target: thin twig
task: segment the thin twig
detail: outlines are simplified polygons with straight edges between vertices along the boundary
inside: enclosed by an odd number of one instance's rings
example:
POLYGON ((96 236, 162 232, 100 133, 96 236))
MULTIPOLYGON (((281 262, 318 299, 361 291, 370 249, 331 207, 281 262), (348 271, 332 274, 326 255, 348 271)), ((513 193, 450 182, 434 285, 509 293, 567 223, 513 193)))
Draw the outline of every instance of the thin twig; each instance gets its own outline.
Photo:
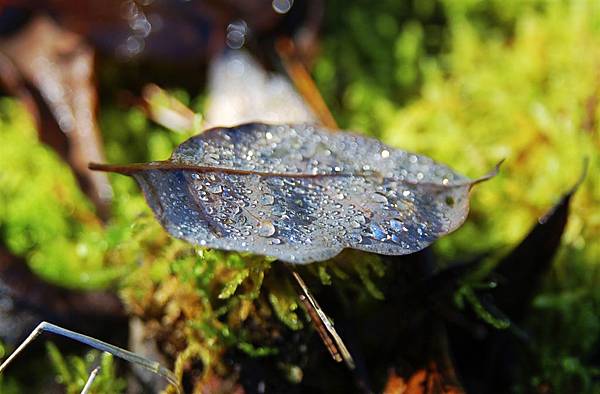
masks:
POLYGON ((165 378, 169 383, 175 387, 178 393, 183 393, 182 389, 175 374, 155 361, 150 360, 134 353, 91 337, 69 330, 47 322, 41 322, 5 361, 0 366, 0 375, 9 364, 34 340, 43 332, 48 332, 66 337, 82 343, 99 350, 106 352, 131 363, 136 364, 152 372, 165 378))
POLYGON ((143 89, 142 96, 144 104, 143 108, 151 119, 160 125, 172 131, 180 133, 188 133, 192 131, 200 131, 199 127, 202 117, 173 96, 155 84, 147 84, 143 89))
POLYGON ((288 75, 298 90, 313 110, 322 124, 327 127, 333 129, 338 129, 338 125, 326 104, 310 74, 304 65, 300 60, 292 40, 288 38, 280 38, 277 43, 276 48, 288 75))
POLYGON ((88 378, 80 394, 88 394, 89 391, 101 368, 101 366, 97 366, 97 367, 93 369, 88 378))
POLYGON ((292 275, 300 287, 303 294, 298 295, 300 300, 306 309, 326 347, 335 361, 338 362, 344 361, 350 370, 355 369, 355 364, 353 359, 343 341, 335 329, 332 322, 319 305, 315 298, 314 298, 303 280, 297 272, 292 270, 292 275))

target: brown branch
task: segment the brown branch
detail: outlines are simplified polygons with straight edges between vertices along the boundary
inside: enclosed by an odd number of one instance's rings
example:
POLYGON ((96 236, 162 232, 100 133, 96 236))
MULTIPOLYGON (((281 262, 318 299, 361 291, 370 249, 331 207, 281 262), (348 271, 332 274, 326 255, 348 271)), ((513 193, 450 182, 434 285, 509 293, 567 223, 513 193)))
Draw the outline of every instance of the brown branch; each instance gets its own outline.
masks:
POLYGON ((292 275, 301 289, 302 293, 299 298, 305 308, 322 340, 332 357, 337 362, 345 362, 349 369, 355 370, 355 363, 345 344, 335 329, 331 321, 321 308, 298 273, 292 270, 292 275))
POLYGON ((302 95, 323 125, 332 129, 338 129, 338 125, 326 104, 310 74, 304 65, 300 60, 292 40, 288 38, 281 38, 277 41, 276 48, 288 75, 300 93, 302 95))

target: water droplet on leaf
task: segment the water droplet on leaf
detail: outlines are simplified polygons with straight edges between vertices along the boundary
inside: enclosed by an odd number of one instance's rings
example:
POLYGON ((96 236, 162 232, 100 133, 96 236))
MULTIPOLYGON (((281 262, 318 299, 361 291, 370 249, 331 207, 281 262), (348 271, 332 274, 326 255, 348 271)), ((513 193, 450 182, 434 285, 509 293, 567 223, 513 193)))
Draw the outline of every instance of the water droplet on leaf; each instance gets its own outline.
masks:
POLYGON ((219 184, 212 184, 207 187, 207 189, 210 193, 217 194, 221 193, 223 190, 221 185, 219 184))
POLYGON ((265 194, 260 197, 260 203, 264 205, 272 205, 274 202, 274 198, 272 195, 268 194, 265 194))
POLYGON ((352 133, 332 132, 313 125, 270 125, 254 123, 228 128, 212 129, 190 139, 179 146, 168 161, 127 166, 96 165, 91 167, 134 176, 141 186, 149 204, 166 229, 173 235, 199 245, 220 249, 243 251, 270 255, 287 262, 304 263, 331 258, 347 247, 385 254, 404 254, 420 250, 441 236, 457 228, 465 219, 469 205, 454 201, 466 201, 472 181, 425 157, 409 154, 384 145, 379 141, 352 133))
POLYGON ((275 232, 276 230, 272 222, 268 221, 261 221, 259 225, 257 231, 258 235, 262 236, 263 237, 268 237, 272 236, 275 232))

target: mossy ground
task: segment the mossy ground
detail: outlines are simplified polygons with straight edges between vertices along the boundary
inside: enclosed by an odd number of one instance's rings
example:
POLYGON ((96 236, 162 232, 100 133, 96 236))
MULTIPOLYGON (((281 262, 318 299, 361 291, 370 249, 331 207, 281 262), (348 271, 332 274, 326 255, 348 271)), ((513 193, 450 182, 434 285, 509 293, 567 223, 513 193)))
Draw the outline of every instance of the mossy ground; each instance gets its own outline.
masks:
MULTIPOLYGON (((600 120, 600 5, 593 1, 455 1, 373 2, 356 0, 351 2, 329 1, 321 52, 314 69, 314 77, 341 126, 379 137, 391 146, 426 154, 474 178, 486 172, 502 158, 507 159, 499 176, 474 189, 471 214, 463 228, 439 241, 434 248, 447 263, 492 250, 496 259, 516 245, 546 210, 577 181, 586 156, 589 160, 588 176, 575 197, 559 254, 535 301, 528 328, 536 339, 535 358, 525 361, 515 392, 524 392, 544 381, 559 393, 579 386, 582 392, 600 392, 599 371, 589 361, 600 342, 600 208, 600 120)), ((166 354, 174 359, 178 374, 198 360, 203 368, 195 381, 206 381, 229 372, 223 357, 234 349, 259 357, 274 352, 281 324, 294 331, 306 324, 288 279, 274 280, 271 260, 254 256, 199 250, 166 235, 154 219, 132 179, 111 175, 115 195, 112 220, 103 228, 68 168, 52 150, 38 142, 29 116, 14 100, 5 98, 0 100, 0 234, 10 252, 25 257, 36 273, 54 283, 73 288, 117 288, 131 314, 142 317, 166 354)), ((124 163, 163 159, 187 136, 170 132, 150 123, 138 109, 123 109, 110 102, 102 102, 100 117, 109 162, 124 163)), ((344 259, 310 266, 306 272, 326 285, 357 288, 361 297, 372 300, 385 297, 370 279, 385 274, 385 266, 375 257, 349 253, 344 259)), ((58 376, 80 376, 66 369, 81 370, 85 358, 67 365, 52 351, 53 365, 61 365, 58 376)), ((8 374, 0 380, 0 392, 19 392, 18 383, 8 374)), ((201 111, 204 97, 192 100, 182 88, 175 92, 184 102, 201 111)), ((98 382, 109 392, 121 390, 123 382, 106 378, 98 382)), ((72 378, 71 390, 83 381, 72 378)))

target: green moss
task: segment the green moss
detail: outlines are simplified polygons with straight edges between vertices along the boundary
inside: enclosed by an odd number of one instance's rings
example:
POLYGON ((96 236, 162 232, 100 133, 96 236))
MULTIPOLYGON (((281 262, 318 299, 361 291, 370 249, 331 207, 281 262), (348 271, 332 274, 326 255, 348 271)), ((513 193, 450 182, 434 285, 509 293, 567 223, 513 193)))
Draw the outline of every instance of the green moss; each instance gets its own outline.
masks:
POLYGON ((91 205, 80 190, 69 167, 49 148, 39 143, 31 120, 23 109, 11 99, 0 99, 0 169, 0 232, 4 244, 14 254, 27 257, 33 269, 48 280, 65 285, 90 288, 105 286, 124 272, 120 267, 105 264, 104 257, 108 247, 101 225, 96 217, 91 205))
POLYGON ((126 384, 125 379, 116 377, 116 368, 112 356, 107 353, 101 353, 97 351, 91 351, 87 353, 82 357, 74 356, 64 357, 55 345, 49 342, 47 345, 47 351, 57 375, 56 379, 58 383, 64 386, 68 394, 80 393, 94 368, 100 367, 99 371, 91 387, 91 392, 99 394, 116 394, 125 392, 126 384))
MULTIPOLYGON (((523 366, 524 376, 519 391, 526 391, 536 382, 549 382, 556 392, 568 391, 574 386, 587 393, 600 389, 591 379, 599 373, 585 361, 600 337, 597 321, 589 317, 600 304, 597 258, 600 254, 600 232, 599 219, 600 184, 595 174, 600 171, 599 141, 600 87, 599 71, 600 6, 594 2, 565 2, 559 1, 513 2, 443 1, 448 24, 442 55, 432 58, 424 57, 422 38, 425 20, 405 25, 406 36, 398 35, 397 52, 408 58, 417 51, 418 63, 405 79, 409 82, 415 72, 419 77, 418 93, 410 95, 412 85, 401 86, 391 73, 377 74, 386 81, 374 85, 361 76, 366 70, 355 70, 354 78, 337 91, 325 89, 326 98, 339 112, 352 114, 341 118, 344 126, 376 134, 393 146, 426 154, 473 177, 485 174, 499 159, 506 159, 499 176, 474 188, 470 219, 458 231, 436 243, 437 252, 448 262, 490 250, 507 251, 518 243, 545 211, 574 184, 582 170, 584 157, 590 158, 589 175, 573 200, 571 213, 559 256, 530 317, 532 333, 538 340, 535 358, 523 366), (386 83, 393 89, 387 91, 377 86, 386 83), (338 97, 351 97, 340 103, 338 97)), ((345 71, 344 56, 334 52, 332 57, 326 51, 322 62, 330 68, 345 71)), ((314 76, 327 87, 341 79, 317 68, 314 76)), ((381 70, 395 63, 397 71, 403 68, 396 60, 379 58, 381 70)), ((370 56, 357 44, 350 49, 353 57, 370 56)), ((382 5, 368 12, 377 13, 386 6, 382 5)), ((334 33, 328 41, 339 40, 334 33)), ((373 74, 377 68, 368 68, 373 74)))
POLYGON ((0 392, 8 394, 17 394, 22 393, 20 386, 17 381, 13 378, 2 375, 1 377, 0 375, 0 392))
POLYGON ((298 307, 299 307, 297 299, 294 295, 294 292, 289 281, 281 281, 283 282, 273 284, 269 289, 270 290, 268 296, 271 304, 275 313, 280 320, 289 327, 294 330, 297 330, 303 327, 302 322, 298 315, 298 307))

